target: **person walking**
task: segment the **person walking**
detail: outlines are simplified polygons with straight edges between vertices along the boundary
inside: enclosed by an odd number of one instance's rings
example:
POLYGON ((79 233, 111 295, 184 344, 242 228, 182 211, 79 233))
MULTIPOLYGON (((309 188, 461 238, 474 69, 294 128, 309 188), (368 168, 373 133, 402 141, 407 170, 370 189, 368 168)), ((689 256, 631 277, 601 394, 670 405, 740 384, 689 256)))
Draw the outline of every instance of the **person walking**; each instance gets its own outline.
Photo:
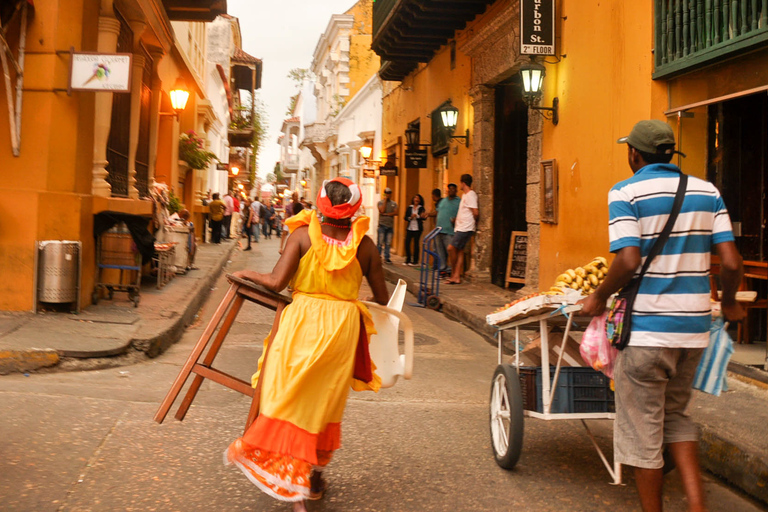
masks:
POLYGON ((461 200, 457 195, 457 187, 455 183, 450 183, 447 188, 447 194, 439 203, 437 207, 436 226, 442 229, 435 238, 435 244, 439 259, 439 270, 442 275, 446 275, 450 273, 450 268, 448 258, 448 247, 452 242, 454 234, 454 223, 457 216, 461 200))
MULTIPOLYGON (((680 473, 690 512, 706 511, 698 458, 698 429, 686 413, 696 369, 703 352, 708 345, 711 321, 709 272, 711 250, 715 249, 721 261, 722 313, 729 322, 740 322, 746 315, 734 298, 742 277, 742 259, 736 247, 727 210, 717 188, 709 182, 689 176, 681 211, 660 256, 653 259, 643 277, 634 303, 629 343, 620 353, 614 367, 616 418, 614 425, 614 461, 633 467, 640 503, 645 512, 662 511, 663 447, 667 447, 680 473)), ((593 316, 602 315, 610 297, 635 277, 667 221, 682 174, 677 166, 669 163, 676 152, 674 131, 662 120, 646 120, 637 123, 628 136, 617 141, 627 144, 629 166, 634 176, 617 184, 609 191, 609 226, 610 250, 615 256, 605 280, 594 293, 582 301, 582 314, 593 316)))
POLYGON ((223 229, 224 230, 223 237, 226 239, 230 239, 231 232, 231 228, 232 216, 234 209, 234 201, 230 191, 228 191, 224 196, 223 200, 225 207, 224 217, 222 221, 223 229))
POLYGON ((247 245, 244 251, 248 251, 252 250, 251 243, 252 235, 250 225, 251 227, 252 214, 251 205, 252 201, 248 198, 245 198, 243 204, 242 212, 243 218, 243 231, 247 239, 247 245))
POLYGON ((406 228, 405 248, 406 258, 405 265, 412 266, 417 266, 419 262, 419 243, 423 230, 423 223, 427 213, 423 205, 423 198, 420 194, 416 194, 412 199, 412 203, 407 207, 405 216, 406 228))
POLYGON ((376 303, 387 304, 388 295, 380 259, 373 241, 365 235, 369 225, 369 217, 361 216, 352 222, 353 215, 363 202, 359 186, 345 178, 336 178, 323 185, 317 203, 322 219, 312 210, 306 209, 285 221, 292 227, 284 252, 270 274, 261 274, 248 270, 236 272, 235 277, 249 280, 279 293, 291 281, 293 288, 293 301, 283 311, 277 333, 265 348, 252 383, 260 392, 260 414, 242 437, 232 442, 225 454, 226 461, 237 466, 251 482, 271 497, 292 503, 294 511, 306 512, 305 499, 322 499, 327 485, 322 473, 341 444, 341 423, 350 388, 357 391, 379 391, 381 380, 367 354, 369 338, 375 331, 369 310, 357 299, 363 276, 368 280, 376 303))
POLYGON ((241 215, 241 208, 240 201, 237 196, 237 193, 232 192, 233 207, 232 218, 235 225, 234 228, 234 238, 239 238, 241 235, 242 222, 241 215))
POLYGON ((391 244, 394 232, 394 218, 397 214, 398 210, 398 206, 396 202, 391 200, 392 190, 388 186, 384 191, 384 198, 378 202, 379 218, 378 222, 377 243, 377 248, 380 255, 383 253, 384 257, 386 263, 391 263, 390 254, 391 244))
POLYGON ((273 219, 275 212, 274 207, 271 205, 267 206, 262 204, 262 217, 261 215, 262 223, 262 233, 266 240, 271 238, 272 226, 273 219))
POLYGON ((261 216, 262 206, 260 202, 256 196, 252 201, 250 207, 251 213, 250 218, 250 222, 248 226, 249 231, 251 232, 251 236, 253 236, 255 243, 259 243, 260 239, 261 225, 261 216))
POLYGON ((440 189, 434 188, 431 195, 432 201, 432 208, 427 214, 428 222, 428 226, 427 230, 430 231, 436 227, 436 223, 437 209, 442 199, 442 194, 440 189))
POLYGON ((208 205, 210 218, 211 238, 213 244, 220 244, 222 235, 222 225, 224 214, 226 208, 224 202, 221 201, 219 193, 214 193, 212 196, 212 200, 208 205))
POLYGON ((474 234, 476 227, 476 222, 479 215, 478 197, 476 193, 472 188, 473 177, 469 174, 463 174, 460 179, 460 183, 463 194, 461 198, 456 217, 454 220, 454 235, 448 247, 450 266, 452 270, 452 274, 446 281, 447 284, 460 284, 464 266, 464 249, 467 243, 474 234))

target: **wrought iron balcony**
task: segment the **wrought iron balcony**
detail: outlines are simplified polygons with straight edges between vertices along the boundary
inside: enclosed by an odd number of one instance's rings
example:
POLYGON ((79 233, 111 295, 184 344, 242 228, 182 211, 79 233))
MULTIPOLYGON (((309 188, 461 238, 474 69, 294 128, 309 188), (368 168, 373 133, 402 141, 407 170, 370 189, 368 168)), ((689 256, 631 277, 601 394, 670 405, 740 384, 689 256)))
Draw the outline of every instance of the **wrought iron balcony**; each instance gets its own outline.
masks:
POLYGON ((416 67, 418 62, 429 62, 437 50, 454 37, 456 31, 464 28, 467 23, 483 12, 493 0, 377 0, 373 6, 373 28, 372 49, 385 61, 390 62, 385 74, 380 75, 387 80, 400 80, 416 67))
POLYGON ((762 46, 768 46, 768 0, 655 0, 655 69, 654 78, 669 78, 737 55, 762 46))

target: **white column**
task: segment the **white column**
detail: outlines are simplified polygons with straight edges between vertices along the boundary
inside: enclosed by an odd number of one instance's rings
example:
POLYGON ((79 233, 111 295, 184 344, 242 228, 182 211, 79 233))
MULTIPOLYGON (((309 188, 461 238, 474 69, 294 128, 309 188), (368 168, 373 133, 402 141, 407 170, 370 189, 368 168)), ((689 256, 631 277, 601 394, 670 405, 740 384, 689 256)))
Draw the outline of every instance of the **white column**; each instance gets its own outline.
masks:
POLYGON ((162 92, 162 82, 159 77, 158 73, 158 69, 160 62, 164 55, 163 51, 159 48, 153 47, 149 49, 153 62, 151 89, 150 112, 149 141, 148 170, 148 183, 151 191, 153 187, 156 167, 159 122, 160 116, 159 116, 162 92))
MULTIPOLYGON (((109 92, 96 92, 95 97, 94 120, 94 148, 92 174, 92 192, 93 196, 111 197, 111 187, 106 180, 108 173, 106 169, 107 163, 107 147, 111 124, 112 105, 113 93, 109 92)), ((98 32, 97 51, 101 53, 116 53, 117 41, 120 30, 120 22, 115 18, 111 0, 102 0, 98 25, 98 32)))

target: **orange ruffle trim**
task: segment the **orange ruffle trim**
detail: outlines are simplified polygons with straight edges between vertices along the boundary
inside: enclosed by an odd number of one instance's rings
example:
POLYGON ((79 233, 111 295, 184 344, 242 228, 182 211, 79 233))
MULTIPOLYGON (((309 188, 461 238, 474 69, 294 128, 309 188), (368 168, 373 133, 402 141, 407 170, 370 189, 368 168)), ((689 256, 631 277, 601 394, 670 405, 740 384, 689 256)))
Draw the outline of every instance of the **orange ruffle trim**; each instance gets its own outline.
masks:
POLYGON ((341 433, 340 423, 330 423, 326 426, 326 430, 318 434, 311 433, 287 421, 271 418, 262 414, 258 416, 256 420, 242 438, 245 443, 255 448, 280 454, 286 454, 298 459, 306 461, 311 464, 318 464, 317 451, 335 451, 340 447, 341 433))

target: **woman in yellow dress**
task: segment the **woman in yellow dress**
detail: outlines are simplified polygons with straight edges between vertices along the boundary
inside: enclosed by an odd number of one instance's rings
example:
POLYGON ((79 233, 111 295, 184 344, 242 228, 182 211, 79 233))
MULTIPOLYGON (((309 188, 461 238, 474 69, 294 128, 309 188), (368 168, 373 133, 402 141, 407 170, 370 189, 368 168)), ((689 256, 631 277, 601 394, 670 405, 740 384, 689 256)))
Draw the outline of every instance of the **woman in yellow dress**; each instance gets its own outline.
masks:
POLYGON ((326 487, 321 473, 340 445, 341 423, 349 389, 378 391, 381 382, 368 353, 369 336, 375 332, 371 317, 366 307, 357 299, 363 275, 367 278, 376 302, 386 305, 388 298, 380 257, 374 243, 366 234, 370 219, 362 215, 352 222, 352 217, 362 202, 360 187, 344 177, 324 182, 317 202, 322 222, 313 210, 305 210, 287 220, 291 233, 281 257, 270 275, 242 270, 235 275, 279 292, 290 282, 294 300, 283 312, 263 368, 263 354, 252 382, 253 387, 262 378, 260 414, 244 435, 230 445, 225 455, 226 461, 234 464, 260 489, 276 499, 293 502, 294 511, 306 511, 304 499, 321 499, 326 487))

